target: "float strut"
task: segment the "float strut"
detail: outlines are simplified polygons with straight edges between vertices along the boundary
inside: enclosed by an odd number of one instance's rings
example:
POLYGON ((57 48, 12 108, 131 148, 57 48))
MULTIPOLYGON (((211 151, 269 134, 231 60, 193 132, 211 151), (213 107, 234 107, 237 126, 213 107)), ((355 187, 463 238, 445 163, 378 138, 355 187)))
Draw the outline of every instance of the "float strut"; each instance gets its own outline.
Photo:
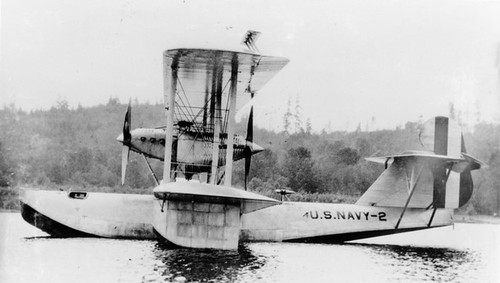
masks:
POLYGON ((147 164, 151 174, 154 179, 155 182, 158 187, 159 183, 159 182, 149 162, 147 159, 147 158, 143 153, 142 155, 146 163, 147 164))

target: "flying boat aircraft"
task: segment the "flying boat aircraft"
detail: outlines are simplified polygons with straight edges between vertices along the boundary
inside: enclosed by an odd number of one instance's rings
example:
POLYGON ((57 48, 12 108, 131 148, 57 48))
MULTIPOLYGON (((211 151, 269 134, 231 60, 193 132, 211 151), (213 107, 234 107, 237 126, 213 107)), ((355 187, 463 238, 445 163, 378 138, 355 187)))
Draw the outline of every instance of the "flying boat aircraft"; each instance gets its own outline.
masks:
MULTIPOLYGON (((293 241, 331 243, 444 226, 453 224, 453 210, 462 206, 471 198, 473 187, 471 171, 483 167, 482 163, 467 153, 460 127, 447 117, 434 117, 423 125, 419 137, 422 148, 394 155, 368 158, 367 160, 384 164, 386 169, 355 204, 313 203, 280 201, 241 189, 232 187, 232 166, 237 150, 255 147, 252 140, 248 138, 239 144, 234 132, 234 119, 237 98, 247 95, 253 96, 289 62, 287 58, 262 55, 254 45, 258 34, 249 30, 243 41, 247 49, 242 51, 192 48, 170 49, 164 52, 164 95, 166 127, 148 136, 156 141, 164 138, 163 179, 154 189, 152 195, 121 194, 32 190, 23 190, 20 196, 23 219, 51 235, 62 237, 89 236, 113 238, 155 239, 177 247, 209 249, 237 249, 239 243, 247 241, 265 241, 280 242, 293 241), (203 172, 209 176, 205 179, 189 180, 185 168, 201 155, 206 156, 203 172), (180 157, 181 152, 187 154, 186 160, 180 157)), ((131 136, 136 135, 124 131, 123 138, 127 157, 129 148, 142 154, 148 152, 133 144, 131 136)), ((243 154, 248 166, 251 154, 243 154)), ((293 192, 283 190, 279 192, 282 196, 293 192)), ((125 119, 125 124, 130 125, 130 120, 125 119)))

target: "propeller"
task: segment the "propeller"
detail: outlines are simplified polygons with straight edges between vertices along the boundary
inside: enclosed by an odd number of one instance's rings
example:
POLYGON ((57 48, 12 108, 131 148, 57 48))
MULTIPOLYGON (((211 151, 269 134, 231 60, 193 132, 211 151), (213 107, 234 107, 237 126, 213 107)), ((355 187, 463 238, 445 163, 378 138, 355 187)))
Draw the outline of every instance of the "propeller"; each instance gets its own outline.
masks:
POLYGON ((123 134, 122 132, 123 137, 122 144, 123 142, 122 153, 121 176, 121 182, 123 186, 125 181, 126 170, 128 163, 130 153, 131 139, 130 127, 131 123, 131 102, 129 99, 129 102, 125 116, 123 127, 123 134))
MULTIPOLYGON (((244 186, 245 190, 247 190, 247 186, 249 173, 251 164, 251 159, 253 148, 252 149, 253 139, 253 106, 252 104, 250 111, 249 117, 248 120, 247 131, 246 146, 244 150, 245 162, 245 171, 244 186)), ((251 99, 253 99, 254 94, 252 91, 251 95, 251 99)))

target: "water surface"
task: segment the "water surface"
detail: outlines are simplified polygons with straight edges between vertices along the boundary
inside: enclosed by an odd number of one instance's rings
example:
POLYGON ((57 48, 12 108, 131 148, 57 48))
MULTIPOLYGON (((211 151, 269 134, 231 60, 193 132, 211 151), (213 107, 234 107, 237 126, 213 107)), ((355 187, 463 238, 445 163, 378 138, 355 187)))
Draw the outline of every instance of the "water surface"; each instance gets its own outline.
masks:
POLYGON ((185 249, 169 250, 152 241, 103 239, 97 238, 53 238, 24 222, 19 213, 0 213, 0 282, 159 282, 180 281, 219 282, 223 281, 238 282, 391 282, 411 281, 416 282, 428 281, 451 282, 500 282, 500 225, 478 224, 457 224, 453 227, 447 227, 362 240, 344 244, 248 243, 241 245, 237 252, 204 252, 185 249))

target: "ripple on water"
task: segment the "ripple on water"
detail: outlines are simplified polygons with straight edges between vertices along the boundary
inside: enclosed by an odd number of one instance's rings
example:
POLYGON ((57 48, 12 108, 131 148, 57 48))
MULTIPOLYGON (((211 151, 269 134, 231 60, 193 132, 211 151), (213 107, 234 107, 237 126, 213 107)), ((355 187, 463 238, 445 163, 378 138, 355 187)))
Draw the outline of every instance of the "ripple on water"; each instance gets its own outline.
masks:
POLYGON ((371 245, 363 244, 359 246, 364 248, 372 257, 379 267, 386 271, 389 280, 400 281, 411 279, 415 280, 430 281, 439 281, 450 282, 464 277, 472 279, 475 272, 481 265, 481 257, 479 253, 471 250, 460 250, 445 248, 415 247, 409 246, 379 245, 371 245))
POLYGON ((0 227, 9 227, 0 236, 0 282, 191 282, 357 282, 400 282, 405 281, 474 282, 500 282, 500 276, 498 272, 499 258, 498 241, 500 234, 499 226, 483 225, 457 225, 456 230, 431 230, 416 234, 402 234, 394 238, 384 238, 386 242, 399 244, 391 245, 376 243, 363 243, 331 245, 323 244, 273 243, 251 243, 240 245, 238 252, 177 249, 167 249, 154 241, 120 240, 92 238, 59 239, 50 237, 24 222, 18 214, 0 214, 0 227))

